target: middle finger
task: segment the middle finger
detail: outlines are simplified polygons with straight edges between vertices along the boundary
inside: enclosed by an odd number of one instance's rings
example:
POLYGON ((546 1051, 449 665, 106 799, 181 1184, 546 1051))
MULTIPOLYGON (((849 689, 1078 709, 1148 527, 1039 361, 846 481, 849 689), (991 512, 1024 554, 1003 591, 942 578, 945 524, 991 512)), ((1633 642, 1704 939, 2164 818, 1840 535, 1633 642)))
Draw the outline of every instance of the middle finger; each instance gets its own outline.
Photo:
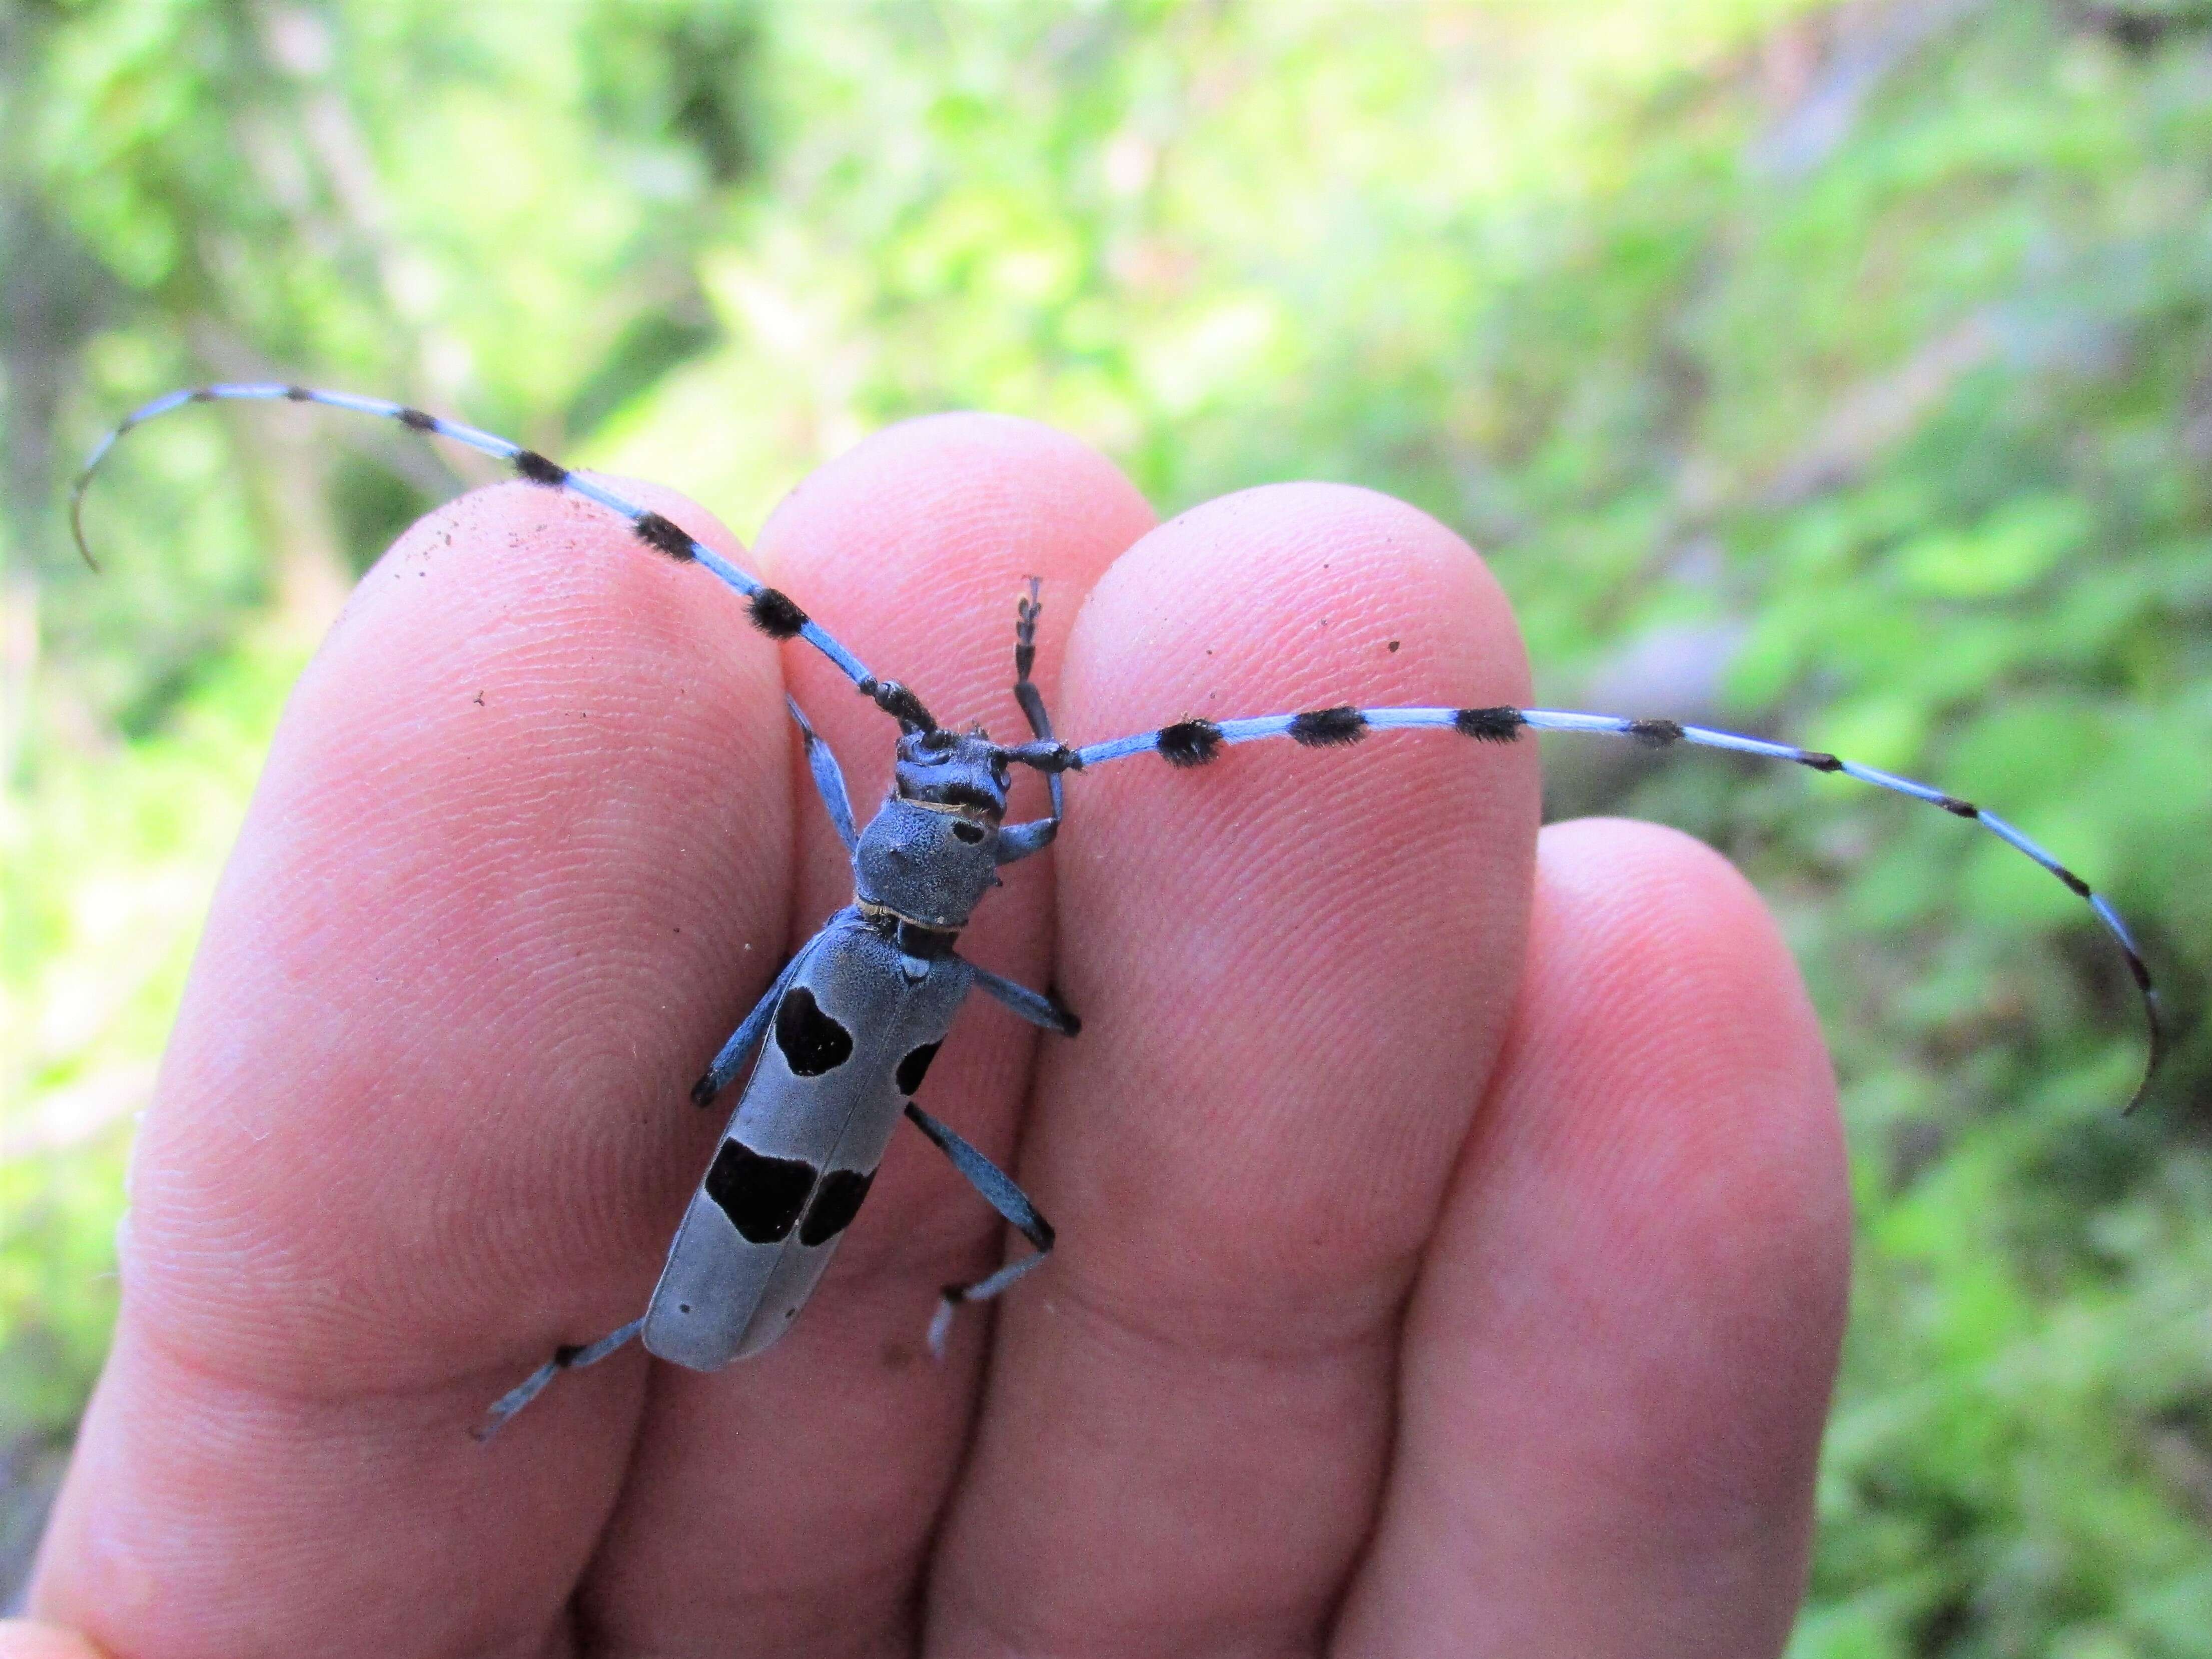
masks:
MULTIPOLYGON (((1086 1030, 1047 1054, 1024 1166, 1064 1247, 1005 1310, 978 1442, 953 1509, 932 1589, 931 1648, 940 1652, 1288 1652, 1311 1645, 1369 1525, 1387 1448, 1397 1312, 1499 1038, 1520 966, 1538 807, 1533 744, 1480 749, 1450 731, 1374 734, 1350 754, 1277 742, 1231 748, 1193 775, 1144 755, 1072 781, 1060 866, 1062 982, 1086 1030)), ((1525 701, 1526 661, 1504 599, 1477 557, 1445 528, 1406 505, 1357 489, 1303 483, 1252 491, 1196 509, 1146 537, 1098 584, 1070 645, 1066 729, 1084 743, 1197 715, 1218 720, 1359 702, 1492 705, 1525 701)))
MULTIPOLYGON (((864 1652, 901 1647, 916 1577, 963 1434, 974 1389, 973 1349, 933 1366, 921 1342, 939 1285, 985 1267, 1003 1228, 919 1135, 900 1134, 805 1316, 769 1351, 714 1376, 658 1367, 633 1471, 586 1592, 589 1632, 615 1652, 864 1652)), ((1054 692, 1059 641, 1095 575, 1151 524, 1150 507, 1110 464, 1076 441, 1028 422, 950 415, 890 428, 810 477, 772 516, 757 541, 763 571, 884 677, 908 683, 948 726, 981 718, 1002 742, 1027 736, 1012 695, 1014 603, 1025 575, 1045 579, 1040 684, 1054 692)), ((985 998, 963 1008, 924 1088, 924 1103, 997 1158, 1008 1156, 1028 1076, 1033 1035, 985 998)), ((895 726, 823 660, 794 643, 785 655, 791 690, 843 763, 856 818, 864 823, 887 788, 895 726)), ((1049 875, 1041 858, 1012 869, 963 941, 963 953, 999 971, 1036 978, 1050 956, 1049 875)), ((795 750, 803 878, 793 947, 852 894, 852 872, 795 750)), ((1042 810, 1042 789, 1022 782, 1015 805, 1042 810)), ((734 1090, 712 1109, 734 1109, 734 1090)))

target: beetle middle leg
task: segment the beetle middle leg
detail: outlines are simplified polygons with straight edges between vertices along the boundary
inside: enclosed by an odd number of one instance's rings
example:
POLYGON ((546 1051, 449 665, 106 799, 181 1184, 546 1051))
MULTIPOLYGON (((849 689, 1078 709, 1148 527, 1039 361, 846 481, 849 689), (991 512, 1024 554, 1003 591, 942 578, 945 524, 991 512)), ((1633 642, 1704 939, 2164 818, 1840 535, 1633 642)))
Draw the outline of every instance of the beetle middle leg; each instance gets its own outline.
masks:
POLYGON ((954 1313, 961 1304, 993 1299, 1043 1262, 1054 1247, 1055 1231, 1018 1185, 963 1138, 910 1101, 904 1107, 906 1115, 939 1147, 992 1206, 1035 1247, 1036 1254, 1006 1266, 981 1280, 946 1285, 928 1329, 928 1346, 933 1355, 942 1357, 954 1313))

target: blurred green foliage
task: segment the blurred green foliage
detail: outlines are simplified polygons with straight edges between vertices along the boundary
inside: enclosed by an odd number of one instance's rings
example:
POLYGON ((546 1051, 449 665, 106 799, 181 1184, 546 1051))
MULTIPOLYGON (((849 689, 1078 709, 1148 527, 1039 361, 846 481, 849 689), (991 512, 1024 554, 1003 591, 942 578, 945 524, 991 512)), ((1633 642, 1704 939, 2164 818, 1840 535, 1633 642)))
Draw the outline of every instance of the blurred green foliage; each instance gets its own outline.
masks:
POLYGON ((2190 0, 1602 0, 1353 9, 1237 3, 787 7, 565 0, 518 29, 514 9, 360 0, 307 9, 251 0, 19 0, 0 15, 0 404, 7 436, 0 539, 0 1437, 13 1462, 66 1437, 104 1345, 123 1158, 210 884, 289 680, 347 579, 428 501, 482 475, 384 432, 291 410, 196 412, 136 437, 91 503, 107 580, 76 567, 53 503, 76 456, 125 407, 193 378, 283 374, 445 408, 557 454, 682 486, 744 531, 809 467, 886 420, 948 406, 987 406, 1061 423, 1113 453, 1164 510, 1274 477, 1340 477, 1404 495, 1484 546, 1517 601, 1548 694, 1663 685, 1662 712, 1721 716, 1924 775, 2000 808, 2112 893, 2166 980, 2179 1045, 2151 1107, 2118 1119, 2140 1050, 2123 972, 2074 901, 2023 861, 1942 817, 1827 781, 1703 758, 1580 777, 1553 751, 1560 802, 1613 798, 1708 836, 1758 876, 1800 944, 1844 1076, 1863 1224, 1856 1319, 1821 1488, 1822 1536, 1797 1657, 2212 1655, 2212 1162, 2204 1142, 2212 855, 2212 8, 2190 0))

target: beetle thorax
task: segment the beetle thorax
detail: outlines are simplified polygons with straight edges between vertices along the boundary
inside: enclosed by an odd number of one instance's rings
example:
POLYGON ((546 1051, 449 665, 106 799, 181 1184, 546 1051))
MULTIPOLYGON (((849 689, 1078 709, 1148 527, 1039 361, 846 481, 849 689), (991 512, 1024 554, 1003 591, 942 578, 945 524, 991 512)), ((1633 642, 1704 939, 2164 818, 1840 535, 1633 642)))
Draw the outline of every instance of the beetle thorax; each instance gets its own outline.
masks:
POLYGON ((996 872, 999 827, 1006 810, 1006 775, 1003 754, 981 733, 958 734, 940 729, 904 735, 897 746, 895 791, 861 833, 853 864, 859 902, 919 927, 950 933, 963 927, 984 893, 1000 883, 996 872))

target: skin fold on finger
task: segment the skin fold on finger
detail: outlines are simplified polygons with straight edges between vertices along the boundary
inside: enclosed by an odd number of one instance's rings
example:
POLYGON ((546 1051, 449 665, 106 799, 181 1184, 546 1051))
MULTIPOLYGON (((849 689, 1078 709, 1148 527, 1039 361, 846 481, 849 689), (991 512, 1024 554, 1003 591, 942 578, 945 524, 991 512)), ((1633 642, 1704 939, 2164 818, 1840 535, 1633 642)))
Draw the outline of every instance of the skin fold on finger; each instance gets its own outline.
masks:
MULTIPOLYGON (((921 1134, 902 1127, 863 1207, 808 1307, 775 1347, 714 1376, 659 1370, 635 1473, 583 1601, 583 1628, 597 1650, 615 1654, 907 1651, 918 1577, 971 1416, 987 1313, 971 1312, 943 1366, 930 1362, 922 1340, 941 1285, 988 1272, 1006 1249, 1006 1227, 921 1134)), ((909 685, 947 726, 980 720, 1001 741, 1029 735, 1012 695, 1015 606, 1029 575, 1043 579, 1036 678, 1054 711, 1062 644, 1091 583, 1153 520, 1147 503, 1109 462, 1073 439, 1026 421, 962 414, 915 421, 882 432, 808 478, 764 526, 756 553, 765 573, 880 675, 909 685)), ((979 992, 963 1007, 920 1094, 921 1103, 1002 1163, 1011 1160, 1038 1036, 979 992)), ((815 653, 794 644, 786 651, 793 693, 838 756, 862 825, 887 792, 897 726, 815 653)), ((1042 988, 1052 962, 1050 854, 1010 866, 960 942, 961 954, 994 971, 1042 988)), ((851 866, 817 799, 794 744, 794 787, 801 793, 801 884, 791 948, 853 896, 851 866)), ((1012 817, 1048 810, 1042 782, 1017 775, 1012 817)), ((740 1097, 733 1089, 708 1113, 720 1126, 740 1097)))
MULTIPOLYGON (((1495 1055, 1518 972, 1538 805, 1534 750, 1440 732, 1374 734, 1349 750, 1253 744, 1187 772, 1146 755, 1072 779, 1059 864, 1063 984, 1087 1024, 1079 1040, 1047 1052, 1023 1170, 1062 1237, 1052 1264, 1002 1311, 984 1414, 937 1560, 927 1646, 939 1654, 1258 1654, 1311 1650, 1371 1520, 1389 1442, 1396 1319, 1469 1114, 1495 1055)), ((1525 700, 1527 665, 1507 605, 1485 567, 1455 536, 1410 507, 1360 489, 1302 483, 1218 500, 1163 526, 1115 563, 1079 619, 1066 676, 1066 731, 1087 742, 1197 715, 1218 719, 1354 702, 1496 704, 1525 700)))
POLYGON ((1671 830, 1601 819, 1549 827, 1542 837, 1528 975, 1504 1061, 1468 1143, 1406 1326, 1400 1433, 1383 1520, 1338 1629, 1338 1653, 1542 1659, 1752 1659, 1781 1652, 1804 1582, 1815 1465, 1846 1310, 1850 1224, 1847 1180, 1830 1065, 1797 971, 1758 896, 1717 854, 1671 830))
MULTIPOLYGON (((776 652, 708 577, 642 548, 619 520, 577 498, 519 483, 464 497, 414 526, 367 576, 293 693, 213 906, 132 1164, 118 1333, 45 1543, 32 1606, 131 1659, 290 1652, 393 1656, 544 1652, 619 1486, 646 1374, 634 1355, 562 1382, 489 1447, 469 1437, 489 1402, 565 1342, 586 1340, 628 1316, 646 1292, 711 1131, 681 1102, 699 1057, 765 979, 787 931, 791 799, 776 652)), ((736 544, 694 507, 643 487, 635 495, 734 554, 736 544)))

